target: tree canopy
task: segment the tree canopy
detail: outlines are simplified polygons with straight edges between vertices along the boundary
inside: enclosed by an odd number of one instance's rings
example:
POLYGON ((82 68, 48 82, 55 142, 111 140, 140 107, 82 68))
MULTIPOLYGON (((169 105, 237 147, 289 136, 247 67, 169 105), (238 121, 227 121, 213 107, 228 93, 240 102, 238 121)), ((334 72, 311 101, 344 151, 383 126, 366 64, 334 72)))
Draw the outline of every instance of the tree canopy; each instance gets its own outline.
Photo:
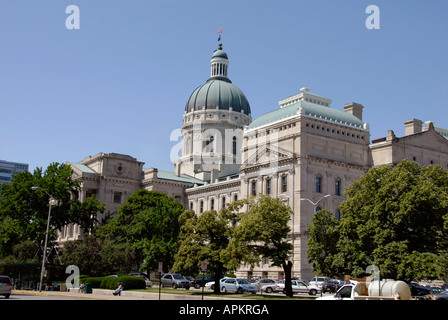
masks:
POLYGON ((91 276, 102 276, 111 272, 120 273, 127 273, 135 265, 136 261, 135 251, 128 243, 115 243, 109 239, 99 239, 92 235, 85 234, 82 241, 68 241, 64 244, 62 260, 66 265, 74 265, 78 266, 82 274, 87 274, 91 276))
POLYGON ((141 270, 156 270, 159 262, 163 262, 166 269, 173 265, 174 254, 177 252, 178 246, 179 224, 178 220, 184 209, 183 205, 179 203, 173 198, 166 195, 160 192, 144 190, 139 190, 132 195, 128 197, 125 203, 121 205, 115 217, 113 217, 105 224, 97 229, 97 234, 99 237, 112 239, 118 243, 128 243, 136 250, 136 254, 139 261, 141 270))
POLYGON ((239 214, 239 222, 233 234, 227 250, 227 256, 229 260, 227 264, 230 267, 236 268, 241 261, 249 264, 253 267, 259 264, 263 257, 268 258, 271 262, 272 266, 282 267, 285 274, 285 287, 287 296, 292 296, 291 278, 292 264, 289 260, 292 252, 293 246, 291 242, 287 238, 290 231, 289 222, 293 213, 292 209, 288 205, 284 205, 279 199, 264 195, 261 195, 258 199, 242 200, 249 208, 248 210, 239 214))
POLYGON ((214 291, 219 293, 219 279, 228 269, 225 264, 224 254, 232 235, 235 225, 234 216, 229 215, 227 210, 221 210, 219 214, 214 210, 204 212, 198 216, 194 211, 188 210, 181 215, 179 220, 181 224, 180 235, 180 244, 179 249, 175 257, 175 261, 173 271, 178 273, 195 275, 199 273, 202 261, 207 263, 207 272, 216 275, 216 281, 214 291))
POLYGON ((447 278, 448 246, 448 172, 438 164, 420 167, 414 162, 404 160, 395 167, 383 166, 372 169, 358 181, 354 182, 346 191, 347 200, 340 204, 341 220, 336 222, 326 211, 317 212, 309 229, 310 235, 307 255, 315 270, 331 275, 349 274, 355 276, 364 275, 367 266, 376 265, 383 271, 387 271, 387 277, 406 280, 417 279, 443 279, 447 278))
POLYGON ((51 163, 44 172, 41 168, 36 168, 33 173, 27 171, 14 175, 11 184, 2 184, 0 196, 0 257, 12 255, 15 246, 23 242, 30 241, 41 242, 45 237, 49 206, 50 194, 59 203, 52 206, 50 222, 50 240, 54 235, 54 230, 60 229, 64 226, 72 223, 80 225, 86 231, 91 230, 95 224, 96 212, 104 212, 104 205, 94 198, 88 199, 84 204, 73 198, 72 193, 80 190, 80 182, 72 179, 73 171, 69 165, 56 163, 51 163), (31 187, 40 187, 36 190, 32 190, 31 187))

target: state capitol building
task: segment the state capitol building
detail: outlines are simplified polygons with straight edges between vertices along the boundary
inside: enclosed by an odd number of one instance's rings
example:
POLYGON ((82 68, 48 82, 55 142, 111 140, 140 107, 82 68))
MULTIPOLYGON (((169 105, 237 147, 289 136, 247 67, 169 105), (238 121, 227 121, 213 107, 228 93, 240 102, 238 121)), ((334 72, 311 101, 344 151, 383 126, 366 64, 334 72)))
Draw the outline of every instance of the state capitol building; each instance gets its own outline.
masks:
MULTIPOLYGON (((130 156, 116 153, 101 153, 70 164, 74 172, 74 179, 82 179, 82 188, 77 197, 82 201, 91 196, 106 204, 106 212, 115 213, 128 196, 140 189, 160 191, 174 198, 198 214, 208 210, 219 210, 234 200, 253 197, 264 194, 277 198, 292 208, 294 214, 290 222, 291 232, 290 236, 294 249, 290 259, 293 263, 293 276, 303 279, 311 279, 313 275, 311 266, 306 259, 307 228, 315 211, 323 209, 333 212, 336 219, 340 217, 339 204, 345 200, 344 189, 363 176, 370 168, 386 164, 394 166, 406 158, 421 165, 438 164, 448 169, 448 130, 434 126, 432 122, 426 122, 416 119, 404 120, 405 136, 397 137, 391 129, 385 137, 371 141, 369 126, 363 118, 363 105, 352 102, 342 106, 341 110, 331 106, 331 99, 312 93, 309 88, 303 87, 298 93, 279 101, 279 108, 252 120, 250 103, 243 91, 233 84, 228 75, 229 59, 221 44, 212 54, 210 77, 205 83, 197 87, 187 99, 181 123, 182 140, 179 144, 179 158, 173 161, 173 171, 165 171, 144 167, 144 163, 130 156)), ((252 270, 243 265, 235 273, 242 277, 260 276, 281 280, 284 276, 282 267, 271 267, 268 259, 263 259, 261 264, 252 270)), ((82 230, 76 225, 68 225, 62 229, 58 239, 61 244, 66 241, 82 238, 82 230)))

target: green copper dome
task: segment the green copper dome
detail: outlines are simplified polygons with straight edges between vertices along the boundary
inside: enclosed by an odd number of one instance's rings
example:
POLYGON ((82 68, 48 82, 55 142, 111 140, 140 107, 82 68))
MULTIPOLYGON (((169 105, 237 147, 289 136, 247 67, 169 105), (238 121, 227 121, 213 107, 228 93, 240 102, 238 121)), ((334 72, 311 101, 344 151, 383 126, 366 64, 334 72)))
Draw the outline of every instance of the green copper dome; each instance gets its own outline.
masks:
POLYGON ((210 79, 204 84, 195 89, 188 100, 185 110, 187 113, 196 110, 211 109, 229 110, 231 107, 233 111, 242 112, 249 116, 251 112, 249 103, 246 97, 242 91, 228 80, 228 81, 217 79, 215 77, 210 79))
POLYGON ((211 109, 230 110, 231 107, 234 112, 241 112, 249 116, 251 113, 249 102, 243 92, 231 82, 227 75, 229 61, 226 52, 222 50, 222 47, 220 43, 219 49, 214 51, 211 61, 211 76, 206 83, 196 88, 190 96, 186 104, 185 109, 186 112, 190 112, 198 110, 211 109))
POLYGON ((212 57, 212 58, 214 57, 218 57, 226 59, 228 59, 228 57, 225 51, 224 51, 220 49, 217 50, 216 49, 212 57))

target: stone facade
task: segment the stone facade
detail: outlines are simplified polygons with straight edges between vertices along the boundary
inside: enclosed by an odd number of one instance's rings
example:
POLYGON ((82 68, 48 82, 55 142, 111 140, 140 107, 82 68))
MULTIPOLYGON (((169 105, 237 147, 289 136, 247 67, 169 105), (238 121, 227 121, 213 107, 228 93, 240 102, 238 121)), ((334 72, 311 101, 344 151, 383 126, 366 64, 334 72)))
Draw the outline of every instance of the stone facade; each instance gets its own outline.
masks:
MULTIPOLYGON (((333 213, 336 218, 340 218, 339 205, 345 199, 344 190, 373 167, 385 164, 394 166, 404 159, 415 161, 420 165, 439 164, 448 168, 448 130, 436 127, 430 122, 424 123, 416 119, 405 121, 406 135, 398 139, 391 129, 384 138, 374 140, 370 144, 370 129, 363 119, 363 105, 352 102, 339 109, 331 107, 331 99, 309 92, 309 88, 302 88, 300 92, 279 102, 280 108, 252 120, 248 103, 243 94, 227 78, 228 59, 221 46, 212 59, 211 78, 202 86, 196 89, 188 101, 182 118, 182 129, 181 155, 174 163, 174 172, 160 171, 154 168, 143 169, 144 163, 126 155, 102 153, 71 164, 74 171, 74 178, 82 180, 82 189, 78 196, 81 201, 93 195, 106 204, 107 212, 114 214, 128 196, 140 189, 160 191, 175 198, 187 208, 199 214, 208 210, 220 210, 232 201, 267 194, 280 199, 295 211, 290 223, 292 231, 289 238, 294 248, 291 258, 293 265, 293 276, 306 280, 313 278, 312 269, 306 258, 307 229, 315 212, 323 208, 333 213), (221 105, 221 100, 229 103, 221 105), (218 61, 223 67, 217 67, 218 61)), ((270 267, 269 261, 262 257, 262 263, 252 270, 243 265, 236 272, 241 277, 262 276, 281 280, 284 276, 282 268, 270 267)), ((60 234, 60 242, 80 238, 82 230, 74 226, 67 226, 60 234)))

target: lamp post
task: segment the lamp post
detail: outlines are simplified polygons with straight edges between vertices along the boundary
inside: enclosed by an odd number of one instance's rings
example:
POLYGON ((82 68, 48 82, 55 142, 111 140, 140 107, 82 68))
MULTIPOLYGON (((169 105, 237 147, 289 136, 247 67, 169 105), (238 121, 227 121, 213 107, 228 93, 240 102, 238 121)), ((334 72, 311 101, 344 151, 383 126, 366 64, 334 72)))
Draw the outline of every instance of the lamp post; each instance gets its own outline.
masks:
POLYGON ((306 198, 300 198, 301 202, 303 200, 309 201, 313 206, 314 211, 313 214, 316 213, 316 207, 317 205, 321 200, 330 196, 330 194, 327 194, 319 198, 316 202, 312 202, 310 199, 306 198))
POLYGON ((34 186, 30 189, 34 191, 39 189, 43 191, 50 197, 49 204, 48 218, 47 219, 46 234, 44 247, 43 256, 41 270, 39 289, 40 293, 42 291, 42 287, 43 277, 45 270, 45 264, 47 248, 48 237, 49 227, 51 212, 52 201, 54 201, 54 197, 45 190, 39 187, 34 186))
MULTIPOLYGON (((317 205, 321 200, 330 196, 330 194, 327 194, 321 197, 315 202, 314 202, 307 198, 300 198, 301 202, 302 200, 309 201, 313 206, 313 214, 317 213, 316 212, 316 209, 317 205)), ((321 289, 321 297, 322 295, 322 287, 321 289)))

